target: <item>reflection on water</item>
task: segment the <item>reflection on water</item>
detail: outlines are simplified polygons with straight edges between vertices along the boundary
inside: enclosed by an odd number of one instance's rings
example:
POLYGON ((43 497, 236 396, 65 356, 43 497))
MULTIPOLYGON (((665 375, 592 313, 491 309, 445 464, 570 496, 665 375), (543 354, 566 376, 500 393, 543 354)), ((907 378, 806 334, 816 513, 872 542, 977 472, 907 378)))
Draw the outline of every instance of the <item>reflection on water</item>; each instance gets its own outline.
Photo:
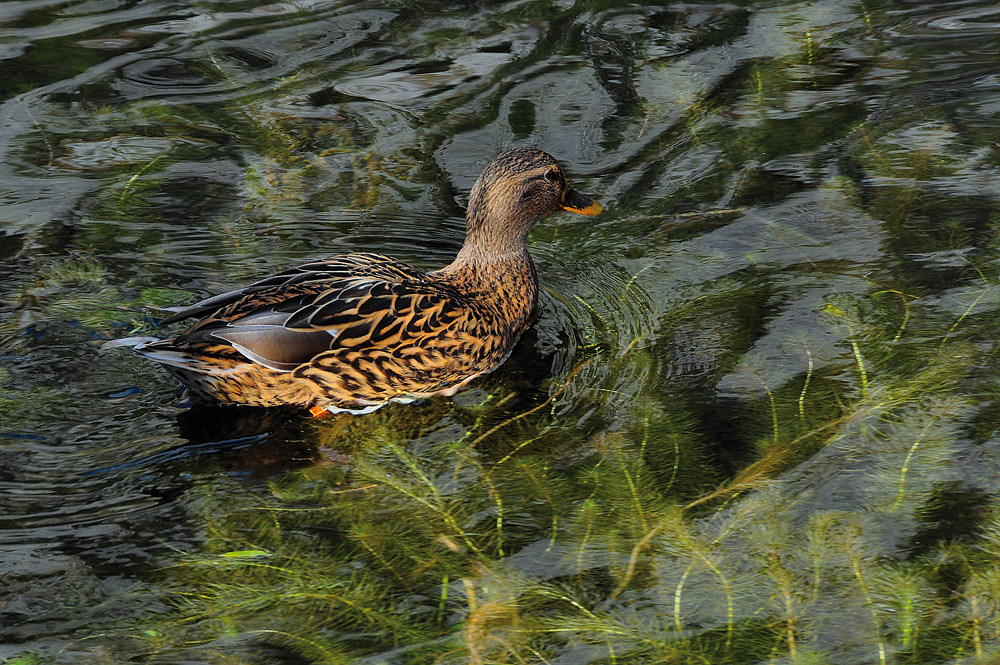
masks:
POLYGON ((828 0, 747 6, 713 3, 675 5, 262 2, 189 4, 122 1, 25 0, 0 4, 0 386, 0 658, 18 662, 446 662, 987 662, 999 649, 997 530, 997 196, 1000 180, 997 6, 977 0, 934 5, 828 0), (187 408, 169 375, 123 350, 100 352, 106 339, 156 333, 157 308, 196 300, 303 261, 345 251, 378 251, 430 268, 447 264, 462 242, 465 197, 482 168, 503 148, 532 144, 557 156, 577 186, 606 204, 599 218, 551 217, 534 230, 531 247, 543 287, 538 320, 505 366, 453 397, 317 421, 279 410, 187 408))

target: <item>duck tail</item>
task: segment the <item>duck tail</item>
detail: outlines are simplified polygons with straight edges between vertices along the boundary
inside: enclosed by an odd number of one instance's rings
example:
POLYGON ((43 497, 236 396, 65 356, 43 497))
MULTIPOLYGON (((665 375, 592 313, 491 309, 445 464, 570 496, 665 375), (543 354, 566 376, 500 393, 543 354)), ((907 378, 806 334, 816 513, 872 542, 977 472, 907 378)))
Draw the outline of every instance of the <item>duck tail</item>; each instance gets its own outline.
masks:
POLYGON ((133 347, 134 351, 169 368, 174 368, 199 374, 218 375, 231 373, 231 369, 227 367, 221 367, 206 363, 198 356, 187 352, 177 347, 170 340, 153 340, 145 342, 141 342, 133 347))
POLYGON ((100 346, 99 351, 101 353, 114 349, 123 347, 134 348, 138 345, 160 341, 158 338, 147 336, 135 336, 125 338, 109 340, 100 346))

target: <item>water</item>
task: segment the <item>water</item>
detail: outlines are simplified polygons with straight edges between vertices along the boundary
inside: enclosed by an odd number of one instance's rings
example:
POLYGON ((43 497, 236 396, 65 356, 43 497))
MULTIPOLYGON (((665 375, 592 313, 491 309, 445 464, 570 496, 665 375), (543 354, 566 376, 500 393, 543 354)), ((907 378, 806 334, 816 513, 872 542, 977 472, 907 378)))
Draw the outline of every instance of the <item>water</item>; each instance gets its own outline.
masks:
POLYGON ((983 663, 1000 649, 998 511, 998 193, 1000 189, 1000 10, 994 3, 814 2, 657 5, 601 3, 218 3, 25 0, 0 4, 0 497, 0 658, 12 663, 498 662, 983 663), (192 301, 310 259, 349 251, 377 251, 429 268, 447 264, 462 242, 465 197, 479 172, 501 149, 534 144, 559 158, 575 187, 605 204, 598 218, 554 215, 534 230, 530 244, 543 288, 539 318, 505 366, 453 397, 316 421, 282 410, 189 408, 167 373, 123 349, 100 350, 108 339, 156 333, 157 308, 192 301))

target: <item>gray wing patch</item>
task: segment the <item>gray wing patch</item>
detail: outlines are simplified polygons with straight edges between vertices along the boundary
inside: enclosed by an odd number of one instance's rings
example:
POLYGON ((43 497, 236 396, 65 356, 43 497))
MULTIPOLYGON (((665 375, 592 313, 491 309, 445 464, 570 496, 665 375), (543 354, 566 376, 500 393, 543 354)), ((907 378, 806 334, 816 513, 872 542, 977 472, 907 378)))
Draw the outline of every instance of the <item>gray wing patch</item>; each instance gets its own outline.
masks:
POLYGON ((243 355, 252 361, 278 371, 287 372, 310 360, 318 354, 329 350, 336 330, 322 330, 314 331, 289 329, 280 324, 255 322, 247 324, 240 322, 240 324, 212 331, 212 336, 226 341, 243 355))

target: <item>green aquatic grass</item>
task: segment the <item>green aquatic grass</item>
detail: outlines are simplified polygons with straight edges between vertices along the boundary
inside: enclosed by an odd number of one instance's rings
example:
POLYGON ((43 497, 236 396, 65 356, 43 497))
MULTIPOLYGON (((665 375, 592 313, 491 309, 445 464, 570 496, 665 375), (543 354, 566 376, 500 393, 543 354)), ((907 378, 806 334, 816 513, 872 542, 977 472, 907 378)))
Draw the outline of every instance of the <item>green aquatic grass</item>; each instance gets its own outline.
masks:
POLYGON ((161 307, 172 304, 184 294, 173 289, 122 284, 109 268, 97 260, 84 256, 61 259, 38 260, 33 282, 23 284, 15 291, 4 294, 5 298, 14 304, 20 314, 18 318, 9 320, 0 330, 7 328, 11 344, 25 344, 24 328, 35 325, 51 326, 67 321, 74 321, 89 329, 106 336, 114 329, 126 326, 137 329, 143 326, 142 319, 147 318, 149 307, 161 307))
MULTIPOLYGON (((314 424, 321 445, 349 451, 349 467, 333 464, 285 474, 256 493, 224 481, 206 494, 202 512, 209 532, 205 553, 188 555, 163 571, 176 591, 175 613, 162 634, 180 634, 162 648, 172 653, 186 642, 206 651, 222 634, 239 643, 261 641, 281 646, 317 663, 347 662, 395 644, 410 662, 545 662, 571 650, 600 662, 738 663, 772 659, 798 663, 834 663, 843 648, 877 662, 984 662, 1000 648, 1000 621, 989 595, 998 578, 994 543, 997 503, 978 527, 985 538, 945 540, 910 562, 893 561, 879 542, 879 519, 916 523, 939 502, 935 469, 945 469, 974 409, 960 389, 976 376, 975 324, 922 308, 909 315, 908 328, 937 331, 930 342, 900 344, 902 302, 879 292, 856 304, 841 363, 764 393, 747 428, 759 432, 753 461, 712 488, 690 474, 704 456, 694 422, 681 406, 636 402, 629 414, 630 425, 616 433, 580 430, 572 414, 554 415, 545 399, 489 427, 494 399, 469 407, 467 424, 407 422, 403 413, 314 424), (869 459, 854 484, 853 509, 813 506, 808 484, 810 459, 817 454, 844 461, 819 468, 816 473, 856 475, 854 457, 869 459), (826 637, 846 620, 852 634, 850 645, 831 644, 826 637), (858 355, 866 358, 866 377, 858 371, 858 355)), ((817 311, 816 318, 838 328, 848 309, 834 316, 817 311)), ((551 388, 557 398, 573 378, 551 388)))
MULTIPOLYGON (((936 536, 928 524, 946 520, 956 453, 992 440, 991 420, 1000 392, 981 370, 994 368, 996 215, 978 229, 955 219, 932 225, 925 181, 949 177, 964 164, 945 128, 899 137, 895 124, 863 123, 850 103, 789 120, 774 114, 803 90, 844 85, 854 71, 840 71, 837 52, 824 33, 806 26, 786 57, 757 60, 743 71, 734 98, 691 90, 679 99, 683 119, 647 150, 717 149, 721 165, 654 202, 642 219, 651 233, 696 238, 701 229, 660 229, 649 222, 686 223, 691 207, 725 198, 723 206, 703 212, 697 223, 724 225, 761 200, 781 200, 798 186, 748 162, 812 151, 839 136, 845 138, 844 172, 818 178, 827 213, 868 215, 884 223, 887 243, 908 252, 977 247, 952 274, 960 287, 945 297, 926 297, 938 275, 902 275, 891 266, 855 267, 805 258, 788 273, 850 278, 829 289, 805 325, 838 340, 833 356, 803 335, 782 340, 802 362, 795 375, 777 380, 748 355, 766 323, 762 302, 783 297, 764 254, 771 245, 820 243, 776 219, 744 272, 709 280, 703 292, 657 310, 654 322, 623 331, 606 304, 582 290, 562 303, 580 314, 583 354, 545 386, 524 390, 486 379, 481 400, 447 409, 442 402, 311 423, 309 438, 324 462, 253 485, 223 477, 201 488, 194 521, 205 526, 204 547, 166 562, 161 572, 173 609, 145 640, 152 657, 168 660, 183 651, 223 662, 264 643, 317 663, 344 663, 388 653, 412 663, 668 662, 685 663, 987 663, 1000 655, 998 544, 1000 502, 986 496, 973 523, 936 536), (698 400, 672 389, 655 370, 674 336, 720 318, 726 334, 711 382, 736 373, 754 389, 708 415, 698 400), (735 112, 747 121, 739 126, 718 122, 719 114, 735 112), (885 182, 872 190, 857 173, 885 182), (916 141, 917 150, 899 150, 899 141, 916 141)), ((248 113, 228 117, 230 132, 259 138, 263 148, 243 169, 247 217, 280 217, 284 200, 300 206, 318 170, 294 120, 248 113)), ((336 185, 351 208, 376 206, 388 166, 358 150, 349 177, 336 185)), ((638 268, 616 296, 622 301, 656 302, 644 289, 658 278, 655 270, 638 268)), ((642 133, 658 122, 659 110, 645 105, 642 133)), ((877 29, 879 10, 864 5, 867 26, 877 29)), ((346 134, 329 154, 357 149, 346 134)), ((642 176, 651 183, 663 165, 642 176)))
MULTIPOLYGON (((494 35, 505 21, 552 21, 570 64, 552 72, 570 84, 580 67, 599 65, 614 110, 600 126, 604 156, 624 147, 628 165, 613 173, 597 160, 583 169, 617 198, 604 215, 586 224, 540 226, 533 236, 553 283, 540 326, 563 336, 549 356, 523 355, 452 399, 298 424, 305 468, 286 461, 271 478, 246 477, 209 453, 162 465, 199 479, 178 503, 199 542, 160 558, 151 582, 171 607, 128 632, 149 662, 490 663, 990 663, 1000 658, 1000 505, 990 491, 1000 399, 996 357, 999 216, 990 195, 957 195, 942 187, 969 173, 991 174, 997 160, 987 122, 963 122, 955 107, 906 102, 875 115, 859 84, 878 71, 902 71, 913 63, 887 46, 895 9, 886 3, 861 3, 852 28, 838 32, 801 7, 752 6, 701 18, 709 32, 697 32, 678 11, 650 18, 708 45, 740 40, 749 20, 768 14, 754 36, 761 50, 718 81, 663 43, 649 61, 613 22, 591 29, 575 18, 582 8, 547 5, 503 9, 476 29, 426 29, 407 58, 441 60, 494 35), (871 259, 824 253, 844 232, 871 259), (725 233, 754 215, 766 221, 725 233)), ((293 76, 263 84, 222 51, 204 56, 196 73, 232 92, 236 101, 187 106, 146 99, 92 108, 94 125, 80 135, 46 126, 27 146, 35 164, 54 169, 79 140, 112 143, 123 135, 151 141, 101 166, 107 175, 78 220, 29 240, 45 250, 21 264, 2 295, 16 315, 0 323, 0 350, 12 356, 32 350, 35 325, 62 335, 74 320, 97 336, 149 328, 141 305, 175 304, 189 295, 154 285, 204 273, 204 290, 261 275, 277 249, 317 255, 301 225, 319 210, 369 211, 431 191, 429 209, 448 208, 455 194, 435 170, 454 167, 446 151, 467 131, 494 130, 506 92, 524 93, 511 108, 512 132, 527 136, 542 120, 543 96, 526 84, 557 38, 546 35, 542 46, 444 100, 429 91, 425 116, 379 121, 420 135, 392 150, 366 113, 387 109, 315 83, 326 75, 366 73, 365 65, 316 63, 293 76), (330 114, 321 121, 285 110, 305 97, 330 114), (218 180, 177 180, 207 163, 224 171, 218 180), (177 223, 178 209, 198 223, 177 223)), ((46 386, 12 390, 28 371, 0 369, 0 410, 17 416, 50 401, 77 406, 73 394, 46 386)), ((388 31, 403 42, 413 26, 398 19, 388 31)), ((424 15, 430 5, 399 10, 424 15)))

